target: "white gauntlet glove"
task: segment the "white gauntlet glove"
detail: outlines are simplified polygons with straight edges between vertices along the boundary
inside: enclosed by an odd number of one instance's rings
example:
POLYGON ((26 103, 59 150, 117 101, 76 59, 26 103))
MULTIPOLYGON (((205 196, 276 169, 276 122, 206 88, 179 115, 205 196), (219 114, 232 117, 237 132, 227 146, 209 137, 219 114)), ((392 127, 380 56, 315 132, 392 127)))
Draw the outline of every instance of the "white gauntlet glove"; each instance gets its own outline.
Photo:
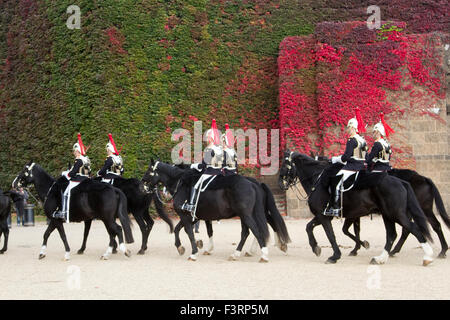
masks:
POLYGON ((333 156, 331 160, 332 160, 332 164, 339 163, 337 162, 342 163, 341 156, 333 156))
POLYGON ((69 178, 68 173, 71 171, 69 170, 65 170, 67 171, 63 171, 61 175, 65 177, 69 180, 70 180, 70 176, 69 178))

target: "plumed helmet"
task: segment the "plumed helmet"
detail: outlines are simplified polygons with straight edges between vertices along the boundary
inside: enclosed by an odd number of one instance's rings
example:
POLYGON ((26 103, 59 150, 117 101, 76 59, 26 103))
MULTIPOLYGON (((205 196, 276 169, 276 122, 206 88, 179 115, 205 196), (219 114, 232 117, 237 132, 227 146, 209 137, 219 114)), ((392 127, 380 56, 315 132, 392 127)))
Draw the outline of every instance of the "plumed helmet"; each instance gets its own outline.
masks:
POLYGON ((358 132, 358 120, 357 122, 356 118, 351 118, 348 122, 347 127, 350 127, 356 129, 358 132))
POLYGON ((384 138, 386 135, 385 129, 382 123, 380 122, 376 124, 375 123, 375 127, 374 125, 373 131, 378 131, 384 138))
POLYGON ((80 144, 79 143, 75 143, 73 146, 73 151, 75 151, 75 150, 79 152, 79 153, 83 152, 81 150, 80 144))
POLYGON ((111 152, 114 153, 115 153, 115 149, 113 145, 109 142, 106 144, 106 150, 111 152))

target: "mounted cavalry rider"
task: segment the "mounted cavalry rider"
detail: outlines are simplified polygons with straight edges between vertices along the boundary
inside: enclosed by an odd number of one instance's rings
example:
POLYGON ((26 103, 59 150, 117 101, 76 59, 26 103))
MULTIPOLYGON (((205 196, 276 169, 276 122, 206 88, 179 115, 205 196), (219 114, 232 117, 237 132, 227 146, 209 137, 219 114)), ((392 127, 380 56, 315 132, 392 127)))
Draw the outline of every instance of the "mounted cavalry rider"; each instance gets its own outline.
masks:
POLYGON ((97 177, 98 176, 102 177, 102 182, 104 182, 112 184, 114 179, 120 177, 123 173, 124 169, 123 166, 123 162, 122 158, 117 150, 116 146, 111 134, 108 133, 109 141, 106 145, 107 157, 103 166, 97 173, 97 177))
POLYGON ((358 132, 364 132, 365 130, 358 108, 356 111, 356 118, 349 119, 347 126, 347 132, 349 133, 349 137, 347 141, 344 155, 332 157, 332 164, 341 162, 345 166, 335 175, 340 178, 334 190, 331 190, 331 197, 330 202, 323 214, 328 216, 339 217, 341 212, 341 192, 343 192, 343 186, 345 181, 350 177, 354 175, 359 171, 365 169, 365 154, 367 151, 367 145, 365 139, 358 134, 358 132))
POLYGON ((223 151, 224 155, 223 168, 223 173, 225 176, 237 174, 237 156, 236 152, 233 147, 234 145, 234 139, 232 131, 230 129, 228 124, 225 124, 225 134, 222 135, 223 151))
POLYGON ((68 221, 69 221, 69 217, 70 199, 71 190, 84 180, 89 178, 90 172, 90 161, 86 154, 86 149, 81 139, 81 135, 82 134, 78 133, 78 142, 73 145, 73 153, 75 157, 75 161, 73 166, 69 170, 62 172, 62 176, 69 180, 69 183, 63 194, 61 210, 58 211, 53 214, 54 218, 62 219, 68 221))
POLYGON ((392 152, 389 142, 384 138, 388 137, 391 132, 394 133, 393 129, 385 122, 383 113, 380 116, 381 121, 374 126, 373 131, 373 137, 375 141, 370 153, 366 155, 366 162, 370 171, 373 172, 381 172, 388 171, 392 169, 389 163, 392 152))
POLYGON ((215 119, 213 119, 211 129, 207 130, 206 135, 208 145, 204 150, 203 162, 194 164, 191 165, 191 169, 195 169, 203 173, 199 179, 191 190, 189 202, 185 201, 181 208, 183 210, 191 212, 194 215, 200 192, 203 192, 209 184, 218 175, 222 174, 223 160, 224 155, 223 148, 220 144, 220 138, 215 119))

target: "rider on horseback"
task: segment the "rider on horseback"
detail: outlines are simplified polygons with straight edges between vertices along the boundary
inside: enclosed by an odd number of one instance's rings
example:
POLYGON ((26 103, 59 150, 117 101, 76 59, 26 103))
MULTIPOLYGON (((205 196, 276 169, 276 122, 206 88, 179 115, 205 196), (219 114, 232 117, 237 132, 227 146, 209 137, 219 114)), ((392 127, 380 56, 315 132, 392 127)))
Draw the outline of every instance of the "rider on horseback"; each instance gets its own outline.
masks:
POLYGON ((387 124, 384 120, 384 115, 380 114, 381 121, 374 126, 373 132, 373 136, 375 141, 370 153, 371 154, 366 154, 366 162, 371 172, 382 172, 387 171, 392 169, 389 164, 391 154, 392 154, 391 146, 385 138, 388 137, 390 132, 395 132, 387 124))
POLYGON ((367 150, 367 145, 365 139, 358 134, 358 131, 363 131, 364 127, 362 124, 362 120, 359 120, 359 127, 357 118, 360 119, 359 111, 357 108, 357 117, 349 120, 347 126, 347 130, 350 136, 346 144, 346 148, 344 154, 336 157, 332 157, 332 164, 339 162, 345 165, 336 175, 339 179, 335 189, 331 188, 331 197, 330 202, 323 214, 328 216, 339 217, 341 212, 341 194, 344 182, 350 177, 365 168, 365 154, 367 150))
POLYGON ((226 128, 225 134, 222 135, 223 149, 224 154, 223 169, 223 173, 225 176, 237 174, 237 156, 236 152, 233 147, 234 143, 234 139, 233 134, 229 128, 229 124, 225 124, 225 130, 226 128))
POLYGON ((103 166, 97 173, 97 177, 98 176, 102 177, 102 182, 104 182, 112 184, 114 179, 120 177, 123 173, 124 170, 122 157, 120 156, 118 152, 111 134, 108 133, 109 141, 106 145, 107 157, 103 166))
POLYGON ((204 150, 204 157, 202 163, 196 163, 191 165, 191 169, 195 169, 203 173, 199 179, 191 190, 189 203, 188 204, 187 199, 180 209, 188 211, 194 214, 198 198, 199 193, 203 191, 206 187, 216 176, 221 174, 223 159, 223 149, 220 145, 220 138, 215 119, 213 119, 211 128, 206 133, 208 145, 204 150), (206 184, 206 186, 202 186, 206 180, 210 180, 206 184))
POLYGON ((86 149, 82 142, 80 133, 78 133, 78 142, 73 145, 73 153, 75 157, 75 162, 71 169, 70 169, 61 173, 68 181, 69 179, 69 183, 63 194, 62 199, 62 209, 54 213, 52 217, 69 221, 69 217, 70 193, 71 189, 78 185, 82 181, 89 178, 90 171, 90 161, 86 154, 86 149))

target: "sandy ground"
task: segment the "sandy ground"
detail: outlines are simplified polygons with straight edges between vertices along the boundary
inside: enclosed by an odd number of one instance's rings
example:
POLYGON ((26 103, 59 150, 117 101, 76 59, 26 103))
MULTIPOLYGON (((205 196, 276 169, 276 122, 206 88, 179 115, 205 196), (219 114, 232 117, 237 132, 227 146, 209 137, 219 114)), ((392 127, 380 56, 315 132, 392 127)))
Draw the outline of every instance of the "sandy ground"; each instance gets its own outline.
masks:
MULTIPOLYGON (((362 239, 369 241, 372 247, 368 250, 362 249, 357 257, 348 257, 353 242, 341 233, 342 222, 338 220, 333 221, 338 242, 342 247, 342 259, 335 265, 324 264, 326 259, 332 252, 322 227, 317 227, 315 233, 322 250, 322 255, 316 258, 309 246, 305 229, 308 220, 286 220, 292 241, 286 255, 273 246, 273 236, 269 247, 271 260, 268 264, 258 263, 259 257, 241 257, 239 261, 227 261, 240 237, 240 220, 230 220, 213 223, 215 248, 213 255, 209 256, 200 255, 196 263, 187 260, 190 247, 186 234, 182 230, 181 239, 187 250, 185 256, 179 256, 175 247, 173 235, 168 233, 168 226, 160 220, 156 222, 149 239, 149 248, 145 256, 136 255, 141 241, 140 230, 135 222, 133 231, 136 242, 128 246, 133 254, 130 259, 119 253, 106 262, 98 259, 106 249, 108 242, 107 234, 102 223, 97 221, 93 223, 87 249, 84 255, 75 255, 82 241, 83 224, 65 224, 72 255, 69 262, 62 261, 64 251, 62 243, 56 231, 50 236, 46 259, 37 260, 46 225, 41 223, 33 227, 11 227, 9 251, 0 257, 1 299, 256 299, 450 299, 450 259, 436 259, 431 266, 422 267, 423 252, 415 238, 409 237, 401 253, 381 266, 369 265, 370 258, 381 253, 385 237, 384 227, 380 217, 374 217, 373 221, 366 217, 362 221, 362 239)), ((206 227, 202 222, 197 238, 207 243, 206 227)), ((432 246, 436 257, 441 247, 434 233, 435 242, 432 246)), ((446 239, 450 240, 450 232, 445 230, 446 239)), ((245 248, 249 248, 252 241, 248 241, 245 248)))

